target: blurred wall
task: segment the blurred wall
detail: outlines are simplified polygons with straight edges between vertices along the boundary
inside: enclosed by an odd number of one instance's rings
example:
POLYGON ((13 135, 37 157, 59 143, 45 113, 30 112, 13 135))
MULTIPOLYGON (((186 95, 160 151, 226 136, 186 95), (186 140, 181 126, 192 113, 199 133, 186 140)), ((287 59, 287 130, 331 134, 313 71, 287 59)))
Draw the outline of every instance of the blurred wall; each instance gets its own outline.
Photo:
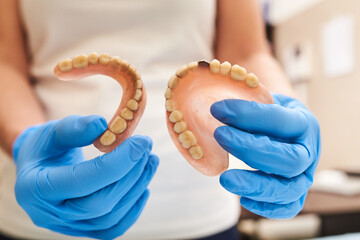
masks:
POLYGON ((272 24, 279 24, 291 18, 295 15, 299 14, 308 9, 321 2, 322 1, 327 1, 325 0, 259 0, 261 4, 266 5, 268 5, 268 13, 266 14, 268 18, 268 22, 272 24))
POLYGON ((326 0, 282 23, 276 26, 274 34, 275 42, 275 54, 283 66, 289 68, 287 61, 289 60, 286 56, 288 52, 296 46, 304 47, 310 64, 311 69, 304 67, 306 73, 303 78, 300 77, 294 84, 302 99, 319 119, 321 127, 322 137, 322 153, 319 168, 338 167, 348 167, 360 170, 360 60, 360 1, 356 0, 326 0), (351 16, 354 20, 354 33, 353 37, 354 47, 352 50, 354 53, 354 67, 352 71, 346 74, 334 77, 330 77, 324 72, 323 41, 323 30, 325 25, 333 19, 342 16, 351 16))

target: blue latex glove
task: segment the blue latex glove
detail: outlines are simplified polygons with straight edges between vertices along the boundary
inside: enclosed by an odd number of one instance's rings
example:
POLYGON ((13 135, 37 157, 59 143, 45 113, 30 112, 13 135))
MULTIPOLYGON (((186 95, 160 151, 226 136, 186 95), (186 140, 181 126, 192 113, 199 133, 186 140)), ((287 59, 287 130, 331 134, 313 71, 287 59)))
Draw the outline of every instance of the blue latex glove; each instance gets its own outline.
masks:
POLYGON ((150 138, 142 136, 135 136, 126 140, 113 151, 88 161, 85 161, 80 147, 91 144, 106 128, 106 120, 99 116, 70 116, 58 121, 52 121, 45 124, 32 127, 24 131, 16 140, 13 147, 13 154, 17 169, 17 177, 15 189, 17 201, 37 226, 43 227, 59 233, 76 236, 83 236, 102 239, 112 239, 122 234, 136 221, 143 209, 149 195, 147 187, 153 176, 158 165, 158 157, 150 153, 152 146, 152 142, 150 138))
POLYGON ((211 108, 211 112, 214 117, 228 126, 222 126, 216 129, 214 136, 218 142, 224 149, 258 171, 252 171, 233 169, 224 172, 220 177, 220 182, 223 187, 232 193, 242 196, 240 201, 243 207, 259 215, 270 218, 290 218, 299 213, 303 206, 307 192, 313 181, 313 177, 318 161, 320 153, 320 131, 318 121, 310 111, 298 100, 278 94, 272 94, 275 104, 260 104, 243 100, 230 99, 214 103, 211 108))

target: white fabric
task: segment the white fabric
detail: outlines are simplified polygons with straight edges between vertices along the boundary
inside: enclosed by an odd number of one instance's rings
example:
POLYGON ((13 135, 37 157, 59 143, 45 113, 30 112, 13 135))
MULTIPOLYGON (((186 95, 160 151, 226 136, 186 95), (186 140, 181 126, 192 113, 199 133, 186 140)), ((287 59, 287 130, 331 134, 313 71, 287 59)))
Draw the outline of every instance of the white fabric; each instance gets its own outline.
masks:
MULTIPOLYGON (((212 59, 216 5, 215 0, 85 0, 65 0, 59 1, 37 0, 25 0, 20 3, 28 39, 31 56, 31 72, 36 82, 35 89, 47 112, 49 119, 59 119, 71 114, 85 115, 90 114, 98 114, 104 116, 109 120, 121 99, 121 88, 115 81, 102 76, 95 76, 72 82, 61 82, 54 77, 52 70, 58 61, 83 53, 104 52, 126 59, 137 67, 147 88, 148 100, 145 112, 135 133, 150 136, 154 142, 153 152, 160 156, 160 166, 150 186, 150 198, 140 218, 122 238, 127 239, 180 239, 202 237, 225 230, 236 223, 239 215, 239 200, 220 186, 217 177, 206 177, 194 170, 180 155, 169 137, 166 126, 163 94, 169 77, 183 64, 202 59, 212 59)), ((15 201, 14 193, 15 169, 11 161, 2 157, 0 177, 0 230, 17 237, 35 239, 74 239, 35 226, 15 201)), ((83 149, 88 160, 99 153, 91 146, 83 149)))

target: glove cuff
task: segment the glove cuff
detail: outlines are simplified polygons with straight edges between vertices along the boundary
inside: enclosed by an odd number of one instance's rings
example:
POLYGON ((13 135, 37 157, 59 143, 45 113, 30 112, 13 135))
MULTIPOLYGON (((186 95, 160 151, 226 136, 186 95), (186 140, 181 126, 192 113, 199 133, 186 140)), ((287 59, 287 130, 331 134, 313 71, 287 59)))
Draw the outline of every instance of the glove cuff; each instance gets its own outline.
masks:
POLYGON ((16 165, 16 162, 19 150, 21 147, 24 140, 28 134, 37 128, 41 127, 39 126, 41 125, 34 125, 36 126, 32 126, 26 129, 17 136, 13 144, 12 149, 12 156, 14 160, 14 161, 16 165))

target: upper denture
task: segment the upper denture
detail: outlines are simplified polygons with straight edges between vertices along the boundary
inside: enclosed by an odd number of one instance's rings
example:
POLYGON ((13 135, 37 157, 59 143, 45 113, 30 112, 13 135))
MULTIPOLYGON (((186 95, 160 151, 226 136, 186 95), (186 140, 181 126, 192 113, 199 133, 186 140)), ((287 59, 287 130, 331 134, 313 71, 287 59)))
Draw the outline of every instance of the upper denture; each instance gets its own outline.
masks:
POLYGON ((194 62, 181 66, 169 80, 167 88, 164 95, 166 100, 165 104, 168 130, 174 143, 185 159, 197 170, 206 175, 216 175, 220 174, 228 168, 229 161, 227 152, 218 144, 213 136, 215 129, 224 124, 213 118, 210 112, 210 107, 214 102, 225 99, 241 99, 263 103, 274 103, 271 95, 259 81, 257 77, 252 73, 247 73, 246 69, 237 65, 232 65, 228 62, 221 63, 215 59, 210 62, 203 60, 198 62, 194 62))

